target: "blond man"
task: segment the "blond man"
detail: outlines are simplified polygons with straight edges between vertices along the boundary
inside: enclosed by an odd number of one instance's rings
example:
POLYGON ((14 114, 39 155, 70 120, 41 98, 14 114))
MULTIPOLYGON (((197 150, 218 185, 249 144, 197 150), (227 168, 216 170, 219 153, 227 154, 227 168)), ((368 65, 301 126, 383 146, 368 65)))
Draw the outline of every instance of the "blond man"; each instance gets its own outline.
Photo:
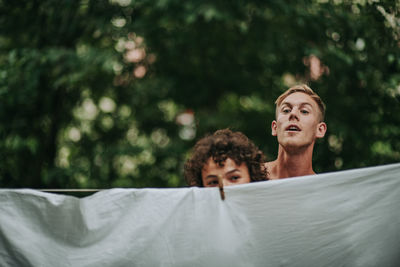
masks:
POLYGON ((272 135, 276 136, 279 144, 277 160, 265 163, 269 174, 269 179, 277 179, 315 174, 312 165, 312 158, 315 141, 319 138, 323 138, 328 127, 324 121, 325 109, 325 105, 319 96, 309 87, 303 84, 294 86, 290 88, 276 99, 276 116, 271 125, 272 135))

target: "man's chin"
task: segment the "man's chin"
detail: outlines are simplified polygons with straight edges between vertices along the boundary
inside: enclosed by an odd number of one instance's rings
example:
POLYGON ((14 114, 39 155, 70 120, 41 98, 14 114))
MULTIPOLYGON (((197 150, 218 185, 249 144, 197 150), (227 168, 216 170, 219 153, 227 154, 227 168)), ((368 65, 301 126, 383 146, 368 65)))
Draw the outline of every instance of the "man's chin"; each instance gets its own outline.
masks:
POLYGON ((295 140, 291 140, 287 142, 285 142, 282 144, 281 145, 284 149, 287 152, 293 154, 299 154, 303 152, 303 151, 307 149, 307 147, 311 144, 305 143, 295 142, 295 140))

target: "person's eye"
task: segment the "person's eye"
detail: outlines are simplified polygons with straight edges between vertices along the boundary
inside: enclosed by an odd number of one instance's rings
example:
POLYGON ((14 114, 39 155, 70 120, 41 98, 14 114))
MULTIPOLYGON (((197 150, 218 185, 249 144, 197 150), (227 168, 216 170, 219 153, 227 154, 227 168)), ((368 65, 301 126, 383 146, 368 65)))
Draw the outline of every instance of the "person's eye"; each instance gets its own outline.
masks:
POLYGON ((232 176, 231 175, 230 180, 235 182, 239 180, 241 177, 239 176, 232 176))
POLYGON ((301 110, 301 113, 304 114, 309 114, 309 111, 307 110, 303 110, 305 109, 301 110))
POLYGON ((281 111, 286 114, 289 113, 290 113, 291 110, 288 108, 286 108, 281 111))
POLYGON ((207 185, 209 187, 213 187, 218 186, 218 180, 212 180, 208 182, 207 185))

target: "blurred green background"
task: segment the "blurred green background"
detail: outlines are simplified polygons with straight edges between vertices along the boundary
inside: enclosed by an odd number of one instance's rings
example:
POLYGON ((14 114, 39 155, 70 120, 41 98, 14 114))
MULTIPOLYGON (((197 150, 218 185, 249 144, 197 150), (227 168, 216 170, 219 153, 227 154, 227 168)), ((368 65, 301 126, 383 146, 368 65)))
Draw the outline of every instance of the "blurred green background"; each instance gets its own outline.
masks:
POLYGON ((294 83, 308 83, 323 99, 328 106, 326 118, 328 129, 326 137, 317 143, 314 154, 314 165, 318 173, 400 162, 400 2, 372 0, 227 1, 127 0, 94 1, 86 0, 48 0, 22 1, 0 0, 0 187, 60 188, 171 187, 184 186, 182 171, 183 164, 196 140, 206 134, 225 127, 244 132, 264 151, 270 160, 275 158, 277 150, 276 138, 270 135, 270 126, 274 116, 274 99, 294 83))

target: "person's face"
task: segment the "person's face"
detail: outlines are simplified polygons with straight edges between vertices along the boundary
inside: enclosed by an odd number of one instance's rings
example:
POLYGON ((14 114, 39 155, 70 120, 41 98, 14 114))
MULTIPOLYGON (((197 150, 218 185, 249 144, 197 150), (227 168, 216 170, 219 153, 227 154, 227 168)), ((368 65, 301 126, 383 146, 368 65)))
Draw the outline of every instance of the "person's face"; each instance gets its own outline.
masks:
POLYGON ((287 148, 296 148, 306 147, 314 143, 315 139, 324 137, 327 128, 325 123, 320 121, 320 111, 316 102, 307 94, 300 92, 291 94, 285 98, 277 109, 276 114, 276 120, 273 121, 271 127, 273 136, 277 136, 279 144, 287 148))
POLYGON ((245 163, 240 164, 242 165, 237 165, 233 159, 227 158, 223 166, 220 166, 213 161, 210 157, 203 167, 202 172, 202 180, 204 187, 214 187, 218 186, 218 176, 222 176, 223 186, 227 186, 248 183, 251 181, 248 168, 245 163))

